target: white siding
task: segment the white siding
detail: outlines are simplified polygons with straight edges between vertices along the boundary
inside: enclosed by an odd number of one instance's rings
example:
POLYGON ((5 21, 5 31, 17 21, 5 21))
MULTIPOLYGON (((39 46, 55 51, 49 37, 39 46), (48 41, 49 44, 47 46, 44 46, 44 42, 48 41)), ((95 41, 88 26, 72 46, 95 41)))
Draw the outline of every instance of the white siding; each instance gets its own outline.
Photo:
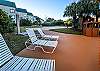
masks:
POLYGON ((12 16, 14 16, 11 18, 13 18, 12 22, 13 20, 16 24, 16 8, 6 6, 0 5, 0 9, 1 9, 7 13, 7 15, 12 16), (11 13, 12 8, 15 12, 13 13, 11 13))
POLYGON ((27 13, 17 12, 16 12, 19 16, 20 19, 26 19, 27 17, 27 13))

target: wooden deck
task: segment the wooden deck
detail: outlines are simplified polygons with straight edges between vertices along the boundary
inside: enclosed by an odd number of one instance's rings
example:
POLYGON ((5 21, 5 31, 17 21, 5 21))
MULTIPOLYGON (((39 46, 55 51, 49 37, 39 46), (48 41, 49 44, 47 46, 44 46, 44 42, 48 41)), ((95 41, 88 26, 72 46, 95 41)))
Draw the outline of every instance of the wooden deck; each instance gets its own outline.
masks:
MULTIPOLYGON (((98 51, 100 47, 100 38, 96 37, 88 37, 79 35, 63 34, 64 33, 49 32, 50 34, 54 33, 52 34, 56 34, 60 36, 58 45, 56 51, 52 54, 47 54, 43 53, 41 49, 38 48, 34 51, 29 50, 25 49, 23 50, 19 53, 16 55, 21 56, 35 58, 51 59, 55 59, 56 61, 56 71, 100 71, 99 68, 99 51, 98 51)), ((32 46, 29 47, 33 48, 32 46)), ((47 33, 48 35, 48 32, 47 33)))

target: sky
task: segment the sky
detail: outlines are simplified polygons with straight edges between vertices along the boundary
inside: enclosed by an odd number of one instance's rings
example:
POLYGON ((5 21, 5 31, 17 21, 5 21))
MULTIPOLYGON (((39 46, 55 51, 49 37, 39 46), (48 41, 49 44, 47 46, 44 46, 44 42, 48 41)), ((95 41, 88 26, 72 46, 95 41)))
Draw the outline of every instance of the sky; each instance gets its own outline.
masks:
POLYGON ((7 0, 10 1, 15 2, 17 7, 20 8, 27 9, 27 11, 33 13, 34 16, 38 16, 43 19, 45 20, 46 18, 50 17, 56 19, 56 20, 60 19, 64 20, 62 19, 66 19, 63 17, 64 11, 67 5, 73 2, 76 2, 78 0, 7 0))

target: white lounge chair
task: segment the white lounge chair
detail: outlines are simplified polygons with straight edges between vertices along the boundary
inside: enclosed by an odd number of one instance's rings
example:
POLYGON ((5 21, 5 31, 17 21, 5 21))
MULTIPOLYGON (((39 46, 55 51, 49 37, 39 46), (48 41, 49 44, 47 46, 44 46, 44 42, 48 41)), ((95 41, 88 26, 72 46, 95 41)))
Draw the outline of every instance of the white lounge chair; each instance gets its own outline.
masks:
POLYGON ((34 30, 38 30, 38 31, 42 37, 47 38, 49 38, 57 40, 59 39, 59 36, 49 35, 45 35, 41 28, 33 28, 34 30))
POLYGON ((55 60, 41 59, 26 58, 17 56, 13 56, 8 47, 6 44, 6 43, 3 38, 1 34, 0 35, 0 71, 55 71, 55 60))
POLYGON ((26 47, 29 49, 31 48, 28 48, 27 44, 27 42, 28 44, 31 39, 31 44, 35 46, 34 49, 31 50, 35 50, 36 46, 37 47, 43 48, 41 49, 46 53, 53 53, 57 46, 58 42, 59 41, 51 41, 47 40, 37 39, 37 38, 33 30, 33 28, 26 28, 26 31, 29 36, 29 38, 25 43, 26 47), (48 47, 53 49, 51 52, 45 51, 43 47, 48 47))
POLYGON ((40 34, 38 30, 34 30, 33 28, 33 31, 38 39, 42 39, 52 41, 57 41, 59 39, 56 38, 44 37, 40 34))

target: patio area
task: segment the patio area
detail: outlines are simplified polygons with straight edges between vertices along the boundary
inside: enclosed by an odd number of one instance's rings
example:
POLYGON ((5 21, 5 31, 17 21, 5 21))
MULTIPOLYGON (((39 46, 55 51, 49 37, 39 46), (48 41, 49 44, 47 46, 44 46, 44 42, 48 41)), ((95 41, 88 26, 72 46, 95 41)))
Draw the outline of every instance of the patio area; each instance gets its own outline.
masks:
MULTIPOLYGON (((60 33, 49 31, 50 32, 46 31, 44 32, 47 34, 51 34, 58 35, 60 36, 58 45, 54 53, 52 54, 46 54, 43 52, 42 51, 42 50, 38 48, 34 51, 33 51, 26 49, 23 50, 16 55, 26 57, 36 58, 51 59, 55 59, 56 63, 56 71, 100 71, 99 68, 99 64, 98 66, 99 62, 98 64, 99 59, 98 54, 99 56, 99 51, 98 51, 100 47, 100 38, 98 37, 88 37, 81 35, 76 35, 66 34, 60 33)), ((34 46, 30 46, 31 49, 34 46)))

